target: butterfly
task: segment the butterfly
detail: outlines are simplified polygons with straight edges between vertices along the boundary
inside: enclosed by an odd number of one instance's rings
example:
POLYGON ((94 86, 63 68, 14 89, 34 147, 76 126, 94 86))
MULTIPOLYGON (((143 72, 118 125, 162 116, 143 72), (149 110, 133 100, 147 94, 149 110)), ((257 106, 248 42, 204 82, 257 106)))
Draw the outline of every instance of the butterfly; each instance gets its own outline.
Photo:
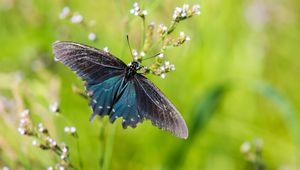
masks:
POLYGON ((93 120, 96 115, 103 117, 107 115, 112 123, 118 118, 122 118, 122 124, 123 128, 127 128, 129 126, 135 128, 137 124, 142 122, 146 119, 151 121, 153 125, 170 132, 180 138, 188 138, 188 130, 185 121, 179 112, 175 107, 157 87, 148 79, 142 74, 138 72, 142 67, 140 63, 135 60, 127 65, 122 61, 108 52, 85 45, 73 42, 54 42, 53 48, 55 59, 61 62, 73 70, 81 79, 85 81, 86 92, 90 99, 89 104, 93 112, 89 120, 93 120))

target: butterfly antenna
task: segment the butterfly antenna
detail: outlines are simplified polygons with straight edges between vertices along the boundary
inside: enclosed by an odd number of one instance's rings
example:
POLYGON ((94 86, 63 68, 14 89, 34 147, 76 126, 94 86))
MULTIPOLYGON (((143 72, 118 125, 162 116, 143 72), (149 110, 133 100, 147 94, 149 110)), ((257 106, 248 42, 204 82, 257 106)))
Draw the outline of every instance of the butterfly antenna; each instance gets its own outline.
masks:
POLYGON ((143 59, 144 60, 150 59, 156 57, 161 54, 163 53, 160 52, 150 57, 143 59))
POLYGON ((129 47, 131 56, 132 56, 132 58, 134 61, 134 57, 132 53, 132 49, 130 45, 128 33, 126 36, 127 40, 127 43, 129 47))

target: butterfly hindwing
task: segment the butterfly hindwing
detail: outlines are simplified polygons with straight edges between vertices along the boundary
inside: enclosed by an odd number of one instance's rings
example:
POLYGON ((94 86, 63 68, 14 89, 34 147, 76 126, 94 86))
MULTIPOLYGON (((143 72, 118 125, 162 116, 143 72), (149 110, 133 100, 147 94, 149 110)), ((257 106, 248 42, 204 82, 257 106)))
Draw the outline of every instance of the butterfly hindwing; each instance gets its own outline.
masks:
POLYGON ((144 117, 141 113, 138 108, 138 104, 136 96, 136 92, 133 81, 127 81, 126 86, 125 86, 121 96, 116 102, 114 106, 114 112, 110 116, 110 120, 113 120, 117 117, 122 117, 123 121, 122 125, 125 129, 126 128, 129 126, 134 127, 132 128, 136 127, 136 124, 143 121, 144 117))
POLYGON ((87 85, 87 93, 90 97, 90 101, 89 104, 93 111, 93 113, 90 119, 91 120, 97 115, 101 116, 102 117, 105 115, 110 115, 110 113, 116 111, 113 107, 114 104, 118 97, 121 96, 121 92, 124 85, 124 78, 122 75, 118 75, 110 78, 101 83, 97 84, 87 85))
POLYGON ((137 96, 137 100, 140 112, 144 115, 145 118, 152 121, 153 125, 157 126, 174 134, 178 137, 183 138, 187 138, 188 134, 188 130, 184 120, 176 108, 152 82, 143 76, 138 73, 135 78, 136 84, 135 82, 135 87, 137 96))

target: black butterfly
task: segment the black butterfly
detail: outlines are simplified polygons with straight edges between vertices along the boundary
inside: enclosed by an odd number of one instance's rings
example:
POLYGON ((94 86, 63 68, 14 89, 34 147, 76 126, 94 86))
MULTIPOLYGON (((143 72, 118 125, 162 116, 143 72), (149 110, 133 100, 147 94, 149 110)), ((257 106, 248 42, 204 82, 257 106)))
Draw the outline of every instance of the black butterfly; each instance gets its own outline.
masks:
POLYGON ((56 60, 60 61, 69 67, 86 82, 87 93, 90 97, 90 101, 89 104, 93 111, 90 120, 91 120, 97 115, 103 117, 108 114, 110 122, 114 122, 117 118, 122 117, 123 121, 122 125, 125 129, 129 126, 135 128, 137 123, 141 122, 145 119, 151 120, 152 124, 170 132, 180 138, 188 138, 188 130, 184 120, 175 107, 153 83, 141 74, 136 72, 141 68, 140 63, 133 61, 128 66, 123 62, 109 53, 89 46, 72 42, 57 42, 53 44, 53 48, 56 60))

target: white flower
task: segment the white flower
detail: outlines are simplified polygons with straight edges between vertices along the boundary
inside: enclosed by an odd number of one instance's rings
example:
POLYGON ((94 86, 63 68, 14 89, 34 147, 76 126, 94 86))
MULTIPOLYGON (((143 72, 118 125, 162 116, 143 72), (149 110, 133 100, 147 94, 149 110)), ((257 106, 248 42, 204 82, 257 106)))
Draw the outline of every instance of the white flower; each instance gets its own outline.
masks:
POLYGON ((162 54, 161 52, 158 56, 159 58, 163 58, 164 56, 163 52, 162 54))
POLYGON ((60 20, 61 19, 67 18, 66 17, 70 12, 70 8, 67 6, 65 6, 61 12, 59 16, 60 20))
POLYGON ((50 144, 51 143, 54 141, 52 138, 48 137, 47 140, 50 144))
POLYGON ((56 146, 57 145, 56 141, 52 141, 51 143, 52 147, 56 146))
POLYGON ((159 76, 164 79, 166 76, 164 73, 159 76))
POLYGON ((171 64, 173 65, 170 65, 171 70, 174 71, 175 69, 175 65, 171 64))
POLYGON ((76 128, 75 127, 71 127, 70 129, 71 133, 75 133, 76 132, 76 128))
POLYGON ((61 155, 60 158, 61 160, 65 159, 65 155, 61 155))
POLYGON ((143 10, 142 13, 145 17, 148 13, 147 10, 143 10))
POLYGON ((186 41, 190 41, 190 36, 186 36, 185 39, 186 41))
POLYGON ((181 15, 181 17, 186 17, 187 16, 186 12, 182 12, 181 15))
POLYGON ((167 31, 167 26, 163 26, 162 29, 163 31, 167 31))
POLYGON ((240 150, 242 153, 246 153, 250 151, 251 147, 251 144, 249 142, 245 142, 241 145, 240 150))
POLYGON ((103 50, 104 52, 108 53, 109 51, 108 47, 104 47, 103 50))
POLYGON ((178 7, 176 7, 174 12, 177 13, 181 13, 182 12, 182 8, 178 7))
POLYGON ((27 109, 23 111, 20 113, 21 118, 22 117, 24 117, 28 115, 29 114, 29 110, 27 109))
POLYGON ((22 126, 26 123, 26 119, 22 118, 21 120, 20 118, 20 126, 22 126))
POLYGON ((96 38, 96 34, 94 32, 90 32, 88 36, 88 39, 92 41, 94 41, 96 38))
POLYGON ((189 4, 184 4, 183 7, 184 10, 187 10, 189 8, 189 4))
POLYGON ((33 146, 37 146, 38 142, 35 140, 33 140, 32 143, 33 146))
POLYGON ((23 128, 18 128, 19 133, 22 135, 26 134, 25 133, 25 129, 23 128))
POLYGON ((169 61, 165 61, 165 66, 169 66, 170 64, 170 62, 169 61))
POLYGON ((139 55, 138 54, 137 50, 133 49, 132 51, 132 55, 135 57, 139 55))
POLYGON ((41 123, 39 123, 38 126, 38 130, 39 132, 43 132, 44 130, 43 124, 41 123))
POLYGON ((200 9, 200 5, 198 4, 194 5, 193 4, 192 11, 193 12, 197 15, 200 15, 201 13, 199 9, 200 9))
POLYGON ((48 170, 53 170, 53 167, 51 166, 46 169, 48 170))
POLYGON ((63 166, 59 166, 59 170, 65 170, 65 168, 63 166))
POLYGON ((133 7, 136 7, 134 8, 139 7, 138 3, 136 2, 134 2, 133 7))
POLYGON ((57 112, 58 110, 58 106, 59 106, 58 102, 54 102, 50 104, 49 109, 51 112, 57 112))
POLYGON ((135 10, 134 9, 130 9, 130 14, 134 14, 135 12, 135 10))
POLYGON ((141 53, 140 51, 140 56, 144 57, 145 56, 145 52, 143 50, 141 53))
POLYGON ((66 153, 68 150, 65 146, 62 150, 62 152, 66 153))
POLYGON ((166 32, 168 28, 166 28, 168 27, 163 24, 159 24, 159 29, 163 31, 161 32, 166 32))
POLYGON ((70 21, 75 24, 78 23, 82 22, 83 20, 83 16, 81 16, 81 15, 77 13, 78 14, 74 14, 71 18, 70 21))
POLYGON ((184 37, 185 35, 185 33, 183 32, 181 32, 179 33, 181 37, 184 37))
POLYGON ((2 167, 2 170, 8 170, 10 169, 6 166, 2 167))
POLYGON ((64 130, 66 133, 70 132, 70 128, 66 126, 64 129, 64 130))
POLYGON ((165 67, 164 66, 160 66, 159 70, 160 69, 163 73, 165 71, 165 67))

